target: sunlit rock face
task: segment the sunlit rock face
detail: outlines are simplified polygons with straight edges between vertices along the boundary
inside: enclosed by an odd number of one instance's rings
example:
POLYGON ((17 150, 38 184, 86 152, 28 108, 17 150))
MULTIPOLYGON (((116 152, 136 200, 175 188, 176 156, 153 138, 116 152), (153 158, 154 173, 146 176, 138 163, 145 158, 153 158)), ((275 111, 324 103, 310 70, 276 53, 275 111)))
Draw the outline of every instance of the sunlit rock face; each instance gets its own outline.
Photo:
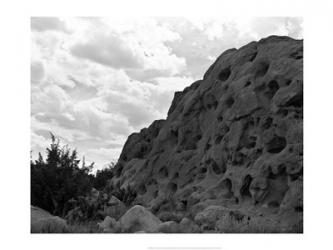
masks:
POLYGON ((121 190, 123 195, 119 198, 130 205, 141 204, 157 216, 170 212, 178 218, 194 218, 210 206, 218 206, 230 211, 236 211, 248 218, 263 217, 276 224, 280 231, 302 231, 303 223, 303 67, 303 41, 285 37, 272 36, 256 42, 252 42, 238 49, 231 49, 222 53, 204 75, 203 79, 195 82, 181 92, 176 92, 166 119, 153 122, 149 127, 129 136, 116 166, 116 174, 110 181, 111 190, 121 190))

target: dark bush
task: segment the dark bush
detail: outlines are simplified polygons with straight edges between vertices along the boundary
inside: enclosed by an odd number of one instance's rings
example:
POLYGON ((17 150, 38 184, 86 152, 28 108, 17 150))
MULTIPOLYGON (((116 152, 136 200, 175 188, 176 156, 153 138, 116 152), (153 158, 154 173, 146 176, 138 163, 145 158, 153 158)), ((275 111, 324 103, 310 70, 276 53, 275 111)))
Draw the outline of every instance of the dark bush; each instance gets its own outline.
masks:
POLYGON ((63 216, 67 211, 65 204, 71 199, 75 199, 80 196, 84 196, 90 191, 93 186, 94 180, 94 176, 90 173, 93 167, 93 163, 88 166, 86 166, 84 158, 80 167, 76 149, 72 150, 67 146, 61 147, 58 139, 57 139, 51 134, 52 141, 50 145, 46 150, 46 160, 44 160, 40 153, 37 161, 31 161, 31 204, 37 206, 46 210, 53 214, 63 216))

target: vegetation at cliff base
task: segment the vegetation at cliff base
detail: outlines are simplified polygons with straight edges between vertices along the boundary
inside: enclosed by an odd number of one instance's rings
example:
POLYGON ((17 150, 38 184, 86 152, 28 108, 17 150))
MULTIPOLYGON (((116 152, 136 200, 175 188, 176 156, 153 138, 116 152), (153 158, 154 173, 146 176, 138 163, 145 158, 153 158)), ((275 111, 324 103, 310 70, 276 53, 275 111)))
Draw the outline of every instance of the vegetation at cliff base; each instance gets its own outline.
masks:
POLYGON ((68 201, 75 199, 81 196, 85 196, 94 187, 100 190, 106 185, 108 179, 112 177, 112 170, 113 164, 110 164, 109 168, 97 171, 96 175, 91 174, 94 163, 86 165, 85 160, 79 160, 77 151, 71 149, 67 146, 61 146, 59 140, 51 133, 51 144, 46 150, 46 159, 43 158, 41 152, 37 160, 31 160, 31 204, 46 210, 55 215, 64 216, 70 209, 68 201))

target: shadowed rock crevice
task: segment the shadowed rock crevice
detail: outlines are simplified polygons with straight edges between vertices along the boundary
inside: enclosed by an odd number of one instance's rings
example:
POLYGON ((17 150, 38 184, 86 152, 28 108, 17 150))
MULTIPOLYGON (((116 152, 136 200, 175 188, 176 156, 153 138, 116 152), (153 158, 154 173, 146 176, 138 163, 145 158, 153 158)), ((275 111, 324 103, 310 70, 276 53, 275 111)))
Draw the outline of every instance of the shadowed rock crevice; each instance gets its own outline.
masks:
POLYGON ((224 69, 223 69, 218 76, 219 80, 221 80, 223 82, 229 79, 231 72, 229 67, 224 69))

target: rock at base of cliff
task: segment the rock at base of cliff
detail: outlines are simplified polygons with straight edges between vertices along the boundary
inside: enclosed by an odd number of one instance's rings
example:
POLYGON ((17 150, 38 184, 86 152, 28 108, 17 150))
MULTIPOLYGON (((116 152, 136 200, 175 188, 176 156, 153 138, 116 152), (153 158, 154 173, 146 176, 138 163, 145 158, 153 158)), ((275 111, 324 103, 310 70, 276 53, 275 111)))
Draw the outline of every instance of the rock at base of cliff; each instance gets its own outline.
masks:
POLYGON ((119 220, 122 232, 124 232, 128 233, 133 232, 144 231, 148 233, 154 233, 158 231, 159 226, 161 223, 161 221, 147 209, 139 205, 135 205, 126 212, 119 220))
POLYGON ((68 226, 65 220, 57 216, 54 216, 44 210, 37 207, 31 206, 31 233, 69 233, 70 231, 68 226))

